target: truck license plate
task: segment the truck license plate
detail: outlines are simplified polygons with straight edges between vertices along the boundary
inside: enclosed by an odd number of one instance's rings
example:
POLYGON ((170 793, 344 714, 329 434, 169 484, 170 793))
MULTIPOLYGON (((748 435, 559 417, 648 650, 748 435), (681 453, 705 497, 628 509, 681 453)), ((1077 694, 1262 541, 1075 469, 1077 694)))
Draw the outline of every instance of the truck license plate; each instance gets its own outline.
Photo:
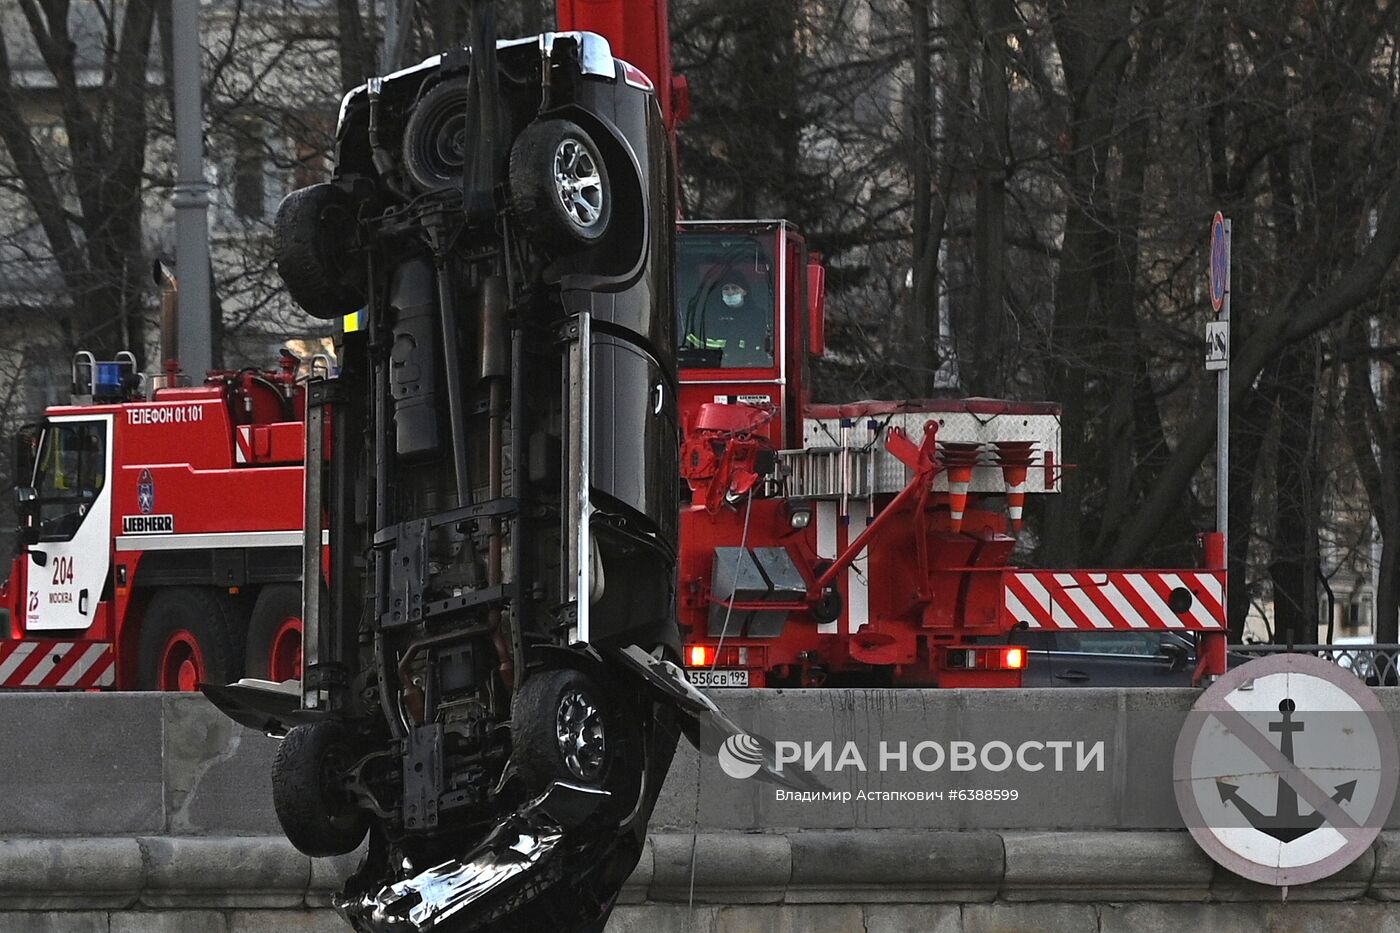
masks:
POLYGON ((688 670, 687 674, 689 681, 697 687, 749 687, 749 670, 688 670))

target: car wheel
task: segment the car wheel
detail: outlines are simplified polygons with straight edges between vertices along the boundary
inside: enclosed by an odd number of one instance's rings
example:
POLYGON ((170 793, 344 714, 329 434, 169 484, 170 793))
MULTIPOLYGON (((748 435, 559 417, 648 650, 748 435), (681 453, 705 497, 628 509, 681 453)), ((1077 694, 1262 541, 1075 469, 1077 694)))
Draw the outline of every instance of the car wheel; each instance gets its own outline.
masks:
POLYGON ((512 701, 513 761, 530 794, 542 794, 555 780, 597 788, 610 788, 620 768, 625 748, 632 744, 627 734, 634 729, 617 699, 590 676, 574 669, 540 671, 527 679, 512 701))
POLYGON ((295 302, 312 317, 330 320, 352 313, 364 306, 365 294, 361 277, 352 261, 351 250, 356 227, 354 203, 348 194, 334 185, 321 183, 293 191, 284 198, 279 206, 274 225, 274 240, 277 271, 295 302))
POLYGON ((510 154, 509 173, 513 209, 535 243, 550 252, 564 253, 595 244, 607 233, 612 217, 612 192, 606 163, 595 141, 585 130, 571 121, 556 119, 530 124, 517 139, 510 154))
POLYGON ((281 740, 273 765, 272 774, 274 810, 287 839, 300 851, 312 857, 328 857, 347 853, 355 849, 364 838, 369 824, 365 814, 355 809, 347 795, 339 789, 338 781, 353 761, 348 731, 336 721, 297 725, 281 740))
POLYGON ((227 684, 241 676, 231 636, 231 608, 223 594, 195 587, 161 589, 153 598, 142 619, 138 645, 138 688, 146 690, 193 692, 199 683, 227 684))
POLYGON ((414 185, 423 191, 434 191, 450 187, 460 187, 464 170, 476 132, 474 100, 468 78, 456 78, 439 83, 419 101, 408 120, 403 136, 403 166, 414 185))

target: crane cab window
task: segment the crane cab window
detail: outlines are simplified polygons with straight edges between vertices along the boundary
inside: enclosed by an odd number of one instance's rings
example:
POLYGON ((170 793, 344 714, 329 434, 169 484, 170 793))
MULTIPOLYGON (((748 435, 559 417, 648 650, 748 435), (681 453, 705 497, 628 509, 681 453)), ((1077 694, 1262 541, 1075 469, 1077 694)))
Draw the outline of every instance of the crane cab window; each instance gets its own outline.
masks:
POLYGON ((38 499, 39 540, 44 541, 69 540, 75 533, 105 485, 107 464, 105 424, 101 422, 50 424, 43 433, 36 462, 33 483, 38 499))
POLYGON ((680 342, 678 357, 681 368, 769 368, 774 365, 776 306, 776 264, 773 252, 773 237, 727 234, 685 234, 678 239, 676 267, 680 342))

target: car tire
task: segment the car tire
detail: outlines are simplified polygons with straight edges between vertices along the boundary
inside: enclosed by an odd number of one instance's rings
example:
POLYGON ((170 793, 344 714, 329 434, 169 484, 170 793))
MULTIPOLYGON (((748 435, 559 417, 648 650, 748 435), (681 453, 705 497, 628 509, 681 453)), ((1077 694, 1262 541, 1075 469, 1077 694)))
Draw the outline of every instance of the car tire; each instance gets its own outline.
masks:
POLYGON ((277 271, 296 304, 313 317, 329 320, 353 313, 364 305, 365 297, 362 276, 351 257, 356 225, 355 205, 349 194, 331 184, 321 183, 293 191, 281 201, 274 224, 274 243, 277 271))
POLYGON ((594 245, 607 234, 612 218, 613 193, 606 162, 597 144, 587 131, 569 120, 555 119, 532 123, 516 138, 509 159, 509 177, 513 211, 534 242, 549 253, 563 254, 594 245))
POLYGON ((298 679, 301 673, 302 639, 302 603, 300 586, 291 584, 269 584, 260 591, 251 614, 246 641, 245 676, 279 682, 298 679))
POLYGON ((627 741, 623 734, 628 731, 627 717, 615 695, 586 673, 568 668, 539 671, 528 678, 512 700, 513 761, 530 795, 542 794, 555 780, 607 790, 614 784, 627 741))
POLYGON ((415 106, 406 124, 403 136, 403 166, 413 184, 423 192, 461 187, 463 174, 476 131, 474 96, 469 80, 464 77, 443 81, 430 90, 415 106))
POLYGON ((142 618, 137 651, 138 689, 192 692, 198 683, 229 684, 240 676, 239 654, 230 635, 233 630, 233 610, 226 595, 210 589, 197 587, 163 588, 153 597, 142 618))
POLYGON ((349 732, 338 722, 320 722, 294 726, 281 741, 272 768, 273 802, 278 821, 289 841, 301 852, 311 857, 331 857, 353 851, 364 838, 369 827, 368 817, 334 790, 335 780, 353 761, 349 732))

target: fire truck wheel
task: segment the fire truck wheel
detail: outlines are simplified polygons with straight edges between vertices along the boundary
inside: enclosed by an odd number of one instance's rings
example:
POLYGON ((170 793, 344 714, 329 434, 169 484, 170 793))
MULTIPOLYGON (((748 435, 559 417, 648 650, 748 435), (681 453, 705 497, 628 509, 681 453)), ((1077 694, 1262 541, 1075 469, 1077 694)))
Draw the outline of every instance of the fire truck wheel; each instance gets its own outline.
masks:
POLYGON ((230 607, 227 598, 217 591, 196 587, 163 589, 154 596, 142 620, 138 646, 138 683, 141 689, 190 692, 196 690, 199 683, 225 684, 239 678, 237 658, 231 639, 230 607))
POLYGON ((403 166, 416 187, 425 192, 461 186, 463 173, 476 130, 475 126, 472 89, 467 78, 458 78, 442 82, 430 90, 414 108, 407 122, 403 136, 403 166))
POLYGON ((273 763, 272 774, 274 809, 285 835, 298 850, 311 857, 328 857, 348 853, 357 847, 368 831, 367 815, 355 809, 340 783, 345 771, 354 761, 352 747, 347 730, 338 722, 319 722, 293 727, 281 741, 273 763))
POLYGON ((539 671, 528 678, 512 700, 513 761, 531 796, 544 792, 555 780, 618 791, 617 784, 628 776, 622 762, 626 750, 639 745, 633 734, 639 730, 620 699, 585 673, 571 668, 539 671))
POLYGON ((534 240, 547 251, 564 253, 597 243, 608 230, 612 212, 612 193, 605 161, 592 137, 582 128, 570 121, 555 119, 532 123, 522 132, 513 145, 509 162, 509 177, 514 211, 534 240))
POLYGON ((320 183, 293 191, 284 198, 279 206, 274 225, 274 241, 277 270, 293 300, 309 314, 319 319, 333 319, 355 312, 364 305, 365 295, 358 269, 351 256, 352 239, 356 229, 355 205, 348 194, 333 184, 320 183))
POLYGON ((302 612, 300 587, 289 584, 272 584, 264 587, 258 596, 251 614, 245 652, 245 676, 279 682, 300 679, 302 663, 302 612))

